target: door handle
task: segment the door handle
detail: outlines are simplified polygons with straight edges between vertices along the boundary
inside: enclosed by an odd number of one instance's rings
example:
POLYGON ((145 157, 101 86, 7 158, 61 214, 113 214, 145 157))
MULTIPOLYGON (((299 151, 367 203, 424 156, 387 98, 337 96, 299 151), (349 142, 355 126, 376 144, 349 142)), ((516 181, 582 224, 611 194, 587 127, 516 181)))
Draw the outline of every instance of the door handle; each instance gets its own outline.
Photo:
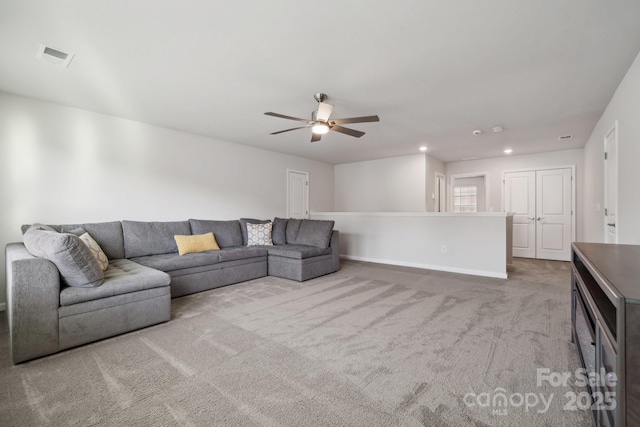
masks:
POLYGON ((538 216, 537 221, 543 220, 541 219, 546 219, 543 217, 539 217, 538 216))
POLYGON ((616 226, 615 223, 608 223, 607 226, 615 227, 616 226))
POLYGON ((536 218, 535 217, 529 218, 527 217, 528 220, 535 220, 536 218))

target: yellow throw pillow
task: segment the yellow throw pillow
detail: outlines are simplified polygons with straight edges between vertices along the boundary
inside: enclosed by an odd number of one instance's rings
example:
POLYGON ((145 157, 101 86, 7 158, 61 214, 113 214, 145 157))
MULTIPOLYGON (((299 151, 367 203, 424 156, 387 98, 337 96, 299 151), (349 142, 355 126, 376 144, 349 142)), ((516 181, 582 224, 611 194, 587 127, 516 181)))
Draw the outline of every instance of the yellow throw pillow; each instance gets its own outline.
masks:
POLYGON ((174 235, 175 240, 178 247, 180 257, 181 256, 190 253, 202 252, 220 249, 212 232, 198 235, 174 235))

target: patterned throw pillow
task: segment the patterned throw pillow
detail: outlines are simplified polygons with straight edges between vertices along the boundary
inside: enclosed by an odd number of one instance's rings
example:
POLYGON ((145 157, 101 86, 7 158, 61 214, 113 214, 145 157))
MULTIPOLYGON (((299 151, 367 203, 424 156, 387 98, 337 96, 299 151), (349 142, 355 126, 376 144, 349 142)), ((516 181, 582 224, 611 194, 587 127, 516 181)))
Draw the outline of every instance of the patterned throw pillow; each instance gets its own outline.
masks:
POLYGON ((107 270, 109 262, 107 257, 99 245, 87 232, 79 236, 80 240, 89 248, 92 254, 104 272, 107 270))
POLYGON ((266 245, 273 245, 271 236, 272 230, 272 222, 261 224, 257 224, 247 223, 247 246, 266 245))

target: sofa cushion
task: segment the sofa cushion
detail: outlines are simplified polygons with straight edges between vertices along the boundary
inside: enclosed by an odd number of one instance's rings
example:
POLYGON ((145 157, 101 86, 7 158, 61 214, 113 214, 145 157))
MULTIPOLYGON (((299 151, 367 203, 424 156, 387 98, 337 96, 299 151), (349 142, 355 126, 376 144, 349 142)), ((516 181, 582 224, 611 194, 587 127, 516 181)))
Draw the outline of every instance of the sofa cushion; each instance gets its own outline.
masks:
MULTIPOLYGON (((89 233, 92 237, 99 245, 105 254, 110 259, 120 259, 125 257, 123 232, 121 221, 113 221, 109 222, 76 224, 50 225, 56 231, 75 234, 73 230, 81 229, 89 233)), ((22 225, 23 235, 31 225, 22 225)))
POLYGON ((286 243, 291 244, 295 243, 295 241, 302 223, 302 219, 294 219, 292 218, 287 221, 286 232, 286 243))
POLYGON ((243 237, 240 225, 240 221, 236 220, 223 221, 190 219, 191 230, 193 234, 204 234, 209 232, 213 233, 220 248, 239 246, 243 246, 243 237))
POLYGON ((207 252, 193 253, 182 256, 176 253, 155 255, 149 256, 132 258, 133 261, 145 266, 166 272, 188 268, 210 265, 220 262, 219 251, 211 251, 207 252))
POLYGON ((59 271, 63 281, 66 285, 74 287, 96 287, 102 285, 104 278, 104 273, 91 251, 77 236, 69 233, 59 233, 50 227, 35 225, 27 230, 23 237, 25 246, 29 252, 35 256, 47 259, 55 264, 59 271))
POLYGON ((298 244, 314 246, 321 248, 328 248, 331 240, 331 236, 334 225, 334 221, 320 220, 306 220, 305 218, 302 222, 294 243, 298 244))
POLYGON ((146 267, 126 259, 120 259, 111 261, 107 270, 104 274, 104 281, 103 285, 97 288, 77 288, 67 287, 62 289, 60 293, 60 302, 61 306, 66 306, 83 302, 155 288, 167 286, 170 284, 170 276, 161 271, 146 267))
POLYGON ((271 222, 261 224, 246 223, 247 231, 247 246, 273 245, 271 238, 272 224, 271 222))
POLYGON ((305 259, 318 256, 330 254, 332 253, 332 248, 321 248, 313 246, 292 244, 285 245, 279 245, 266 248, 270 256, 277 256, 296 259, 305 259))
POLYGON ((286 229, 288 220, 276 217, 273 221, 272 236, 272 243, 275 245, 281 245, 286 244, 286 229))
POLYGON ((173 253, 177 253, 178 249, 174 237, 176 235, 191 235, 191 229, 188 221, 170 222, 149 222, 129 221, 125 220, 122 223, 124 238, 125 258, 132 258, 150 255, 173 253))
POLYGON ((248 239, 247 232, 247 228, 246 224, 248 223, 257 224, 263 224, 271 222, 270 220, 262 220, 246 218, 240 218, 239 222, 240 222, 241 229, 243 240, 243 241, 242 245, 247 246, 248 239))
POLYGON ((219 250, 220 248, 217 243, 213 233, 209 232, 210 233, 191 235, 175 235, 174 238, 178 247, 178 251, 180 256, 192 253, 197 253, 209 251, 219 250))
POLYGON ((218 252, 219 258, 221 262, 232 261, 251 258, 260 257, 266 257, 268 253, 264 247, 241 247, 237 248, 230 248, 224 249, 218 252))

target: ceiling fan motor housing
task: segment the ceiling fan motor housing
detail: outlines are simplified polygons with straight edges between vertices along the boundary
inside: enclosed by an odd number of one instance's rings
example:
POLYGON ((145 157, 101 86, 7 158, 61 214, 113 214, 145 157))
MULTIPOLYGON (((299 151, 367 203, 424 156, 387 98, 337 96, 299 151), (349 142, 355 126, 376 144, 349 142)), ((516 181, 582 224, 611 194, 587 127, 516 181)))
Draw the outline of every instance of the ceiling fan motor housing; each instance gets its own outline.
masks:
POLYGON ((328 98, 326 94, 321 93, 317 93, 314 95, 314 99, 318 102, 323 102, 328 98))

